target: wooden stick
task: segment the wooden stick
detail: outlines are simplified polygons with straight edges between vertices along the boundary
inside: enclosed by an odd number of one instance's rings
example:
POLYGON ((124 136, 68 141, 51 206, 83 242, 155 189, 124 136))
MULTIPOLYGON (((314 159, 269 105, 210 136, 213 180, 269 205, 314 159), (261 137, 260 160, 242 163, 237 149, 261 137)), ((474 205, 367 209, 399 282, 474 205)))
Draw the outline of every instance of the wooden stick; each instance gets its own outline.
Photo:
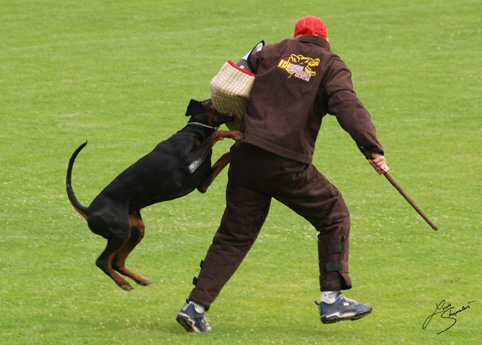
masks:
MULTIPOLYGON (((438 230, 438 228, 428 217, 415 203, 405 192, 391 176, 388 172, 383 173, 383 174, 387 179, 399 192, 409 203, 417 212, 434 230, 438 230)), ((368 160, 373 161, 372 158, 371 154, 362 146, 359 147, 360 150, 368 160)))

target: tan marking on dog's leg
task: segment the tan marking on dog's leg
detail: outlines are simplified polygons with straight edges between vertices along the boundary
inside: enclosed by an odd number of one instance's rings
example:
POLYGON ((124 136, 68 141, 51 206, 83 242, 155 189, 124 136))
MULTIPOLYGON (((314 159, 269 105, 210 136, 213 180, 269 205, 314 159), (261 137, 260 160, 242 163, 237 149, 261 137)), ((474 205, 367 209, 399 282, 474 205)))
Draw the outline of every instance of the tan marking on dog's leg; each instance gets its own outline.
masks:
POLYGON ((229 164, 230 160, 230 152, 227 152, 220 157, 211 168, 211 172, 210 173, 202 182, 198 187, 198 189, 201 193, 205 193, 214 180, 225 167, 229 164))
POLYGON ((113 266, 115 270, 124 275, 134 280, 138 284, 144 286, 151 284, 150 280, 132 271, 125 266, 126 261, 128 256, 141 241, 143 239, 145 231, 145 227, 144 223, 140 217, 140 215, 134 214, 129 214, 129 221, 131 228, 131 235, 129 239, 117 252, 113 259, 113 266))
POLYGON ((131 285, 115 271, 112 267, 112 260, 116 253, 113 253, 108 256, 106 261, 102 259, 102 254, 101 256, 97 261, 96 263, 98 267, 112 279, 118 286, 124 290, 129 291, 133 289, 131 285))

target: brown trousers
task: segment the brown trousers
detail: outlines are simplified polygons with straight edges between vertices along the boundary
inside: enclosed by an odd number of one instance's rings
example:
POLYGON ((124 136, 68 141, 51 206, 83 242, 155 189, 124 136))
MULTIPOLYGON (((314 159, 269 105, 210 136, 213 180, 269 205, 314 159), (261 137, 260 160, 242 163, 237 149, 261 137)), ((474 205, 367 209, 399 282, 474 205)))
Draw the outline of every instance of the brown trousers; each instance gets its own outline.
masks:
POLYGON ((351 279, 348 272, 349 239, 350 225, 349 212, 340 193, 314 166, 283 158, 249 144, 243 143, 234 145, 231 150, 231 161, 229 169, 229 180, 226 192, 226 207, 218 230, 203 262, 200 274, 190 295, 189 299, 208 308, 215 300, 224 286, 239 266, 255 241, 268 214, 271 198, 275 198, 311 223, 318 232, 318 252, 321 290, 325 291, 351 289, 351 279))

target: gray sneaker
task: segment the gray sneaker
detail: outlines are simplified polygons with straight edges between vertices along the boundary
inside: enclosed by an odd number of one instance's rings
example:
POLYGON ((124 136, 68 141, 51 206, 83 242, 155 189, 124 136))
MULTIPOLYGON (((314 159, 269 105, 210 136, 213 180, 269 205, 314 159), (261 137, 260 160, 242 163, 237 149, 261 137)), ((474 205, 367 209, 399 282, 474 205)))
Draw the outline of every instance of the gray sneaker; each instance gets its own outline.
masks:
POLYGON ((186 331, 191 332, 211 332, 211 327, 209 326, 204 313, 198 313, 195 308, 194 304, 187 299, 186 302, 182 308, 179 312, 175 320, 184 327, 186 331))
POLYGON ((371 305, 367 304, 360 304, 353 300, 349 299, 345 297, 340 293, 339 293, 335 302, 331 304, 323 302, 318 303, 314 302, 318 305, 322 323, 327 324, 333 323, 346 320, 357 320, 371 313, 372 309, 371 305))

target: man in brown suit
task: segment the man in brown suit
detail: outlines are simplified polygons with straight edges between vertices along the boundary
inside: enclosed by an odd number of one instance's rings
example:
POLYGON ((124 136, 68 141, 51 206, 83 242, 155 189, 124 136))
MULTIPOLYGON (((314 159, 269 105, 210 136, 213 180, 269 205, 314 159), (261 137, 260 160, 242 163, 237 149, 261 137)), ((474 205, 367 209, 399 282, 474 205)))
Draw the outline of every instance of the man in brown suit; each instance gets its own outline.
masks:
POLYGON ((331 51, 324 22, 318 18, 310 16, 297 20, 293 37, 272 45, 268 45, 249 58, 256 74, 247 110, 241 124, 244 142, 232 146, 226 198, 226 208, 219 227, 205 258, 198 278, 188 300, 177 316, 177 320, 187 331, 202 332, 211 331, 204 314, 219 294, 225 284, 237 269, 255 241, 268 214, 272 197, 276 199, 310 222, 318 232, 318 249, 321 301, 318 305, 322 323, 331 323, 346 320, 356 320, 370 313, 372 309, 369 304, 360 304, 343 296, 342 291, 352 287, 348 266, 350 223, 349 211, 339 191, 312 164, 313 153, 323 117, 328 114, 336 116, 341 127, 349 133, 358 147, 362 146, 373 155, 372 165, 379 174, 388 171, 383 149, 376 136, 375 128, 368 113, 354 92, 350 71, 341 58, 331 51))

